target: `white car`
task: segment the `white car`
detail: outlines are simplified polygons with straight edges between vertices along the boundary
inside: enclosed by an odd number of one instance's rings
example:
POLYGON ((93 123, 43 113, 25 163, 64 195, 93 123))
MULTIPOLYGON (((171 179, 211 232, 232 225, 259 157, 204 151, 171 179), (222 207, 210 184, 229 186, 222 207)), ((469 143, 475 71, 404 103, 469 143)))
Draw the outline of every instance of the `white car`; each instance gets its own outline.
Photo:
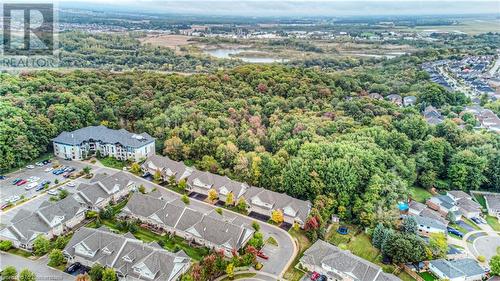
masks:
POLYGON ((31 183, 26 186, 25 187, 26 190, 29 190, 37 186, 38 184, 38 182, 33 182, 31 183))
POLYGON ((69 187, 74 187, 77 185, 73 182, 71 182, 66 185, 69 187))
POLYGON ((45 169, 45 172, 50 172, 54 170, 54 168, 53 167, 49 167, 45 169))
POLYGON ((31 177, 26 180, 29 182, 34 182, 40 180, 40 177, 34 176, 31 177))
POLYGON ((36 167, 33 165, 27 165, 26 168, 30 169, 34 169, 36 167))
POLYGON ((17 196, 12 196, 7 199, 8 202, 13 203, 19 200, 20 200, 20 196, 15 195, 17 196))
POLYGON ((54 189, 52 189, 48 191, 48 194, 51 195, 57 195, 58 194, 58 190, 54 189))
POLYGON ((45 165, 41 162, 38 162, 34 164, 37 166, 41 166, 45 165))

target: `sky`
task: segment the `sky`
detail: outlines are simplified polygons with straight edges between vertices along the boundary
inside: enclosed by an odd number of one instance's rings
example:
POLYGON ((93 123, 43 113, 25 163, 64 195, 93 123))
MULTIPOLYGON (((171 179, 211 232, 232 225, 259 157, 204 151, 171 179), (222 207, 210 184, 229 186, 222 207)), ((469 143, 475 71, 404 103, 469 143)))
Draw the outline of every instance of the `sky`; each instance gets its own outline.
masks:
POLYGON ((434 15, 457 14, 496 14, 500 16, 500 0, 489 1, 479 0, 459 1, 445 0, 441 1, 431 0, 384 0, 357 0, 353 1, 339 0, 315 0, 311 1, 303 0, 289 0, 285 1, 271 0, 232 1, 228 0, 179 0, 175 1, 165 0, 81 0, 77 3, 73 0, 58 0, 62 7, 74 5, 82 5, 97 8, 114 8, 124 10, 134 10, 183 14, 223 15, 256 17, 263 16, 362 16, 391 15, 434 15))

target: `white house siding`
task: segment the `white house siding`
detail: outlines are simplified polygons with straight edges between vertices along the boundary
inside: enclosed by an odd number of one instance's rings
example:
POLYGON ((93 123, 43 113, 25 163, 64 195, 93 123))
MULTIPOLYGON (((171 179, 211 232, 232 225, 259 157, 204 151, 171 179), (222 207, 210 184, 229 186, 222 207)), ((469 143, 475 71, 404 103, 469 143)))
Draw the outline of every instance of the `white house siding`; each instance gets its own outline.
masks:
POLYGON ((418 225, 418 234, 424 236, 429 236, 433 233, 445 233, 445 231, 444 230, 431 227, 418 225))
POLYGON ((272 212, 272 210, 267 209, 259 207, 254 204, 250 204, 249 212, 254 212, 260 214, 265 215, 270 217, 272 212))
POLYGON ((53 144, 54 150, 54 156, 62 158, 70 158, 76 160, 81 160, 85 158, 91 149, 97 151, 99 151, 102 156, 110 156, 122 160, 130 159, 134 161, 139 161, 155 154, 155 143, 153 142, 137 148, 129 147, 125 147, 120 145, 96 142, 92 143, 77 144, 73 145, 54 142, 53 144))

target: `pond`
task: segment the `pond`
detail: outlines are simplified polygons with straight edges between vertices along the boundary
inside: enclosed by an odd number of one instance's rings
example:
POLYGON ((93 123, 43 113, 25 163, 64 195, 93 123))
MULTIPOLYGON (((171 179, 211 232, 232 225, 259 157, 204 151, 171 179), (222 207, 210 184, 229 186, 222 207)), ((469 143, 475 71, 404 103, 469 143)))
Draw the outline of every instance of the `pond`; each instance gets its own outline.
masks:
POLYGON ((217 48, 219 49, 204 50, 204 53, 213 56, 217 58, 227 59, 236 58, 240 59, 245 62, 254 63, 273 63, 277 62, 279 63, 286 62, 286 59, 275 58, 268 55, 264 52, 252 49, 239 49, 221 48, 217 48), (246 53, 248 52, 254 53, 250 56, 239 56, 240 53, 246 53))

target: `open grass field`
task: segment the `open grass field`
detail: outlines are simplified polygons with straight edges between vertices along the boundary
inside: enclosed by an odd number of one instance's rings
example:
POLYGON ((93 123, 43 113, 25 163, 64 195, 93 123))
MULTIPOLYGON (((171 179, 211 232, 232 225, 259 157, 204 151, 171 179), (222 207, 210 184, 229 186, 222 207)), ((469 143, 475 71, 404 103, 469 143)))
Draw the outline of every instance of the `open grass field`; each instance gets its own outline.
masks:
POLYGON ((431 30, 445 32, 462 32, 471 35, 475 35, 483 33, 492 32, 498 32, 500 29, 500 20, 496 19, 497 20, 492 19, 490 20, 465 20, 456 25, 438 26, 420 26, 413 28, 403 28, 404 30, 415 31, 429 31, 431 30))
POLYGON ((499 220, 495 217, 491 216, 487 215, 489 216, 486 216, 486 220, 489 225, 496 231, 500 231, 500 224, 499 220))
POLYGON ((412 199, 416 201, 421 203, 425 203, 425 201, 431 197, 432 197, 432 194, 428 191, 425 189, 418 187, 411 187, 410 190, 410 192, 412 199))
POLYGON ((142 44, 148 44, 148 43, 154 46, 158 46, 165 47, 173 49, 175 49, 178 47, 189 45, 192 42, 188 41, 192 38, 190 36, 178 35, 159 35, 151 34, 147 36, 140 39, 138 40, 140 40, 142 44))

